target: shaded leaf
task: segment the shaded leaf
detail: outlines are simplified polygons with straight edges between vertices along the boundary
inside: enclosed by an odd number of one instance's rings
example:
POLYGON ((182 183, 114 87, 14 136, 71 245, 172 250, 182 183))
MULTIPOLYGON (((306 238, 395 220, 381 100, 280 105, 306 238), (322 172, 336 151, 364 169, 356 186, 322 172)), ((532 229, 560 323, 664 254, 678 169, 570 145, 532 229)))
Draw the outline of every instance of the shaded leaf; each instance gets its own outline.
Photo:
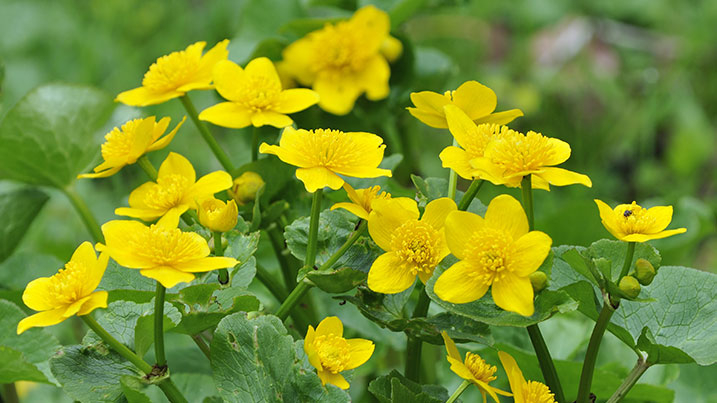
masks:
POLYGON ((41 209, 49 198, 47 194, 39 190, 28 188, 0 194, 0 222, 4 223, 0 229, 0 263, 9 257, 19 243, 41 209))

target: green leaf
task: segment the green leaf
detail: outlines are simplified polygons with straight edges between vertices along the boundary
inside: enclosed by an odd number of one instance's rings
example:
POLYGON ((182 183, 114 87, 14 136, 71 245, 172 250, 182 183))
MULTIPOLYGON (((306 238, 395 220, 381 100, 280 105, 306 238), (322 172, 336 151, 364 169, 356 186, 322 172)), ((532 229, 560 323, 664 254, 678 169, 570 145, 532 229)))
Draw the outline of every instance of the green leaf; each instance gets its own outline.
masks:
POLYGON ((136 377, 126 375, 121 377, 120 381, 120 385, 123 393, 128 402, 129 403, 151 403, 150 399, 142 390, 145 385, 136 377))
POLYGON ((130 363, 118 354, 110 350, 102 342, 88 346, 76 345, 65 347, 54 357, 50 361, 52 372, 62 386, 65 393, 74 399, 83 402, 117 402, 123 394, 121 379, 125 376, 134 376, 138 375, 137 369, 130 363))
MULTIPOLYGON (((607 278, 615 283, 619 282, 619 278, 620 272, 624 263, 627 247, 627 243, 619 241, 603 239, 593 243, 587 250, 587 255, 594 260, 605 259, 610 262, 610 265, 603 265, 605 271, 610 270, 610 274, 607 278)), ((635 250, 631 265, 631 272, 637 259, 642 258, 646 259, 656 268, 660 267, 661 258, 659 252, 648 243, 636 243, 635 250)), ((596 261, 599 269, 601 265, 596 261)))
POLYGON ((31 184, 52 186, 62 188, 73 182, 78 174, 85 170, 99 151, 99 145, 95 140, 95 134, 108 119, 113 106, 111 96, 94 88, 76 85, 52 84, 37 88, 29 93, 10 110, 0 124, 0 170, 0 178, 16 180, 31 184))
POLYGON ((405 377, 396 370, 392 370, 389 374, 378 377, 369 383, 368 390, 377 398, 380 403, 407 402, 426 403, 438 403, 445 402, 448 398, 448 392, 442 386, 434 385, 421 385, 410 380, 405 377))
POLYGON ((238 260, 241 264, 231 271, 231 283, 233 287, 248 287, 256 273, 256 262, 253 256, 257 249, 260 237, 260 232, 258 231, 247 234, 242 234, 237 231, 233 230, 224 234, 228 242, 224 255, 238 260))
POLYGON ((19 243, 41 209, 49 198, 47 194, 39 190, 27 188, 0 194, 0 220, 3 224, 0 230, 0 263, 9 257, 19 243))
POLYGON ((224 318, 218 325, 211 343, 211 361, 214 380, 221 397, 228 402, 265 402, 269 401, 306 402, 325 401, 346 402, 350 400, 346 393, 331 385, 323 387, 317 375, 306 367, 306 358, 297 351, 301 342, 294 343, 279 319, 273 316, 261 316, 249 319, 244 314, 236 313, 224 318))
POLYGON ((60 347, 58 340, 42 328, 32 328, 18 336, 16 332, 18 322, 27 316, 19 307, 8 301, 0 300, 0 346, 3 358, 0 362, 4 364, 0 369, 0 383, 7 383, 19 380, 26 380, 40 382, 53 381, 48 365, 48 361, 60 347))
POLYGON ((349 291, 365 281, 367 277, 367 273, 355 270, 348 267, 343 267, 336 270, 326 271, 311 271, 307 273, 307 278, 314 283, 317 287, 326 292, 331 293, 340 293, 349 291))
MULTIPOLYGON (((138 318, 134 330, 134 350, 140 357, 144 356, 154 342, 154 313, 148 315, 144 315, 138 318)), ((163 318, 163 332, 171 331, 179 322, 178 316, 171 318, 164 313, 163 318)), ((175 309, 169 314, 171 315, 177 310, 175 309)))
POLYGON ((120 300, 132 301, 138 303, 145 303, 150 301, 154 296, 156 292, 156 284, 155 280, 142 276, 139 270, 125 268, 118 265, 112 260, 110 260, 99 286, 97 290, 105 290, 109 292, 108 302, 120 300))
POLYGON ((182 314, 181 323, 171 331, 193 335, 216 326, 222 318, 232 313, 243 311, 250 312, 259 310, 261 304, 256 297, 252 295, 242 287, 221 288, 219 284, 201 284, 188 287, 180 291, 179 297, 174 301, 182 314))
POLYGON ((419 200, 419 204, 423 205, 431 201, 446 196, 448 189, 448 180, 441 178, 428 178, 424 179, 419 176, 411 174, 411 179, 418 191, 417 197, 419 200))
POLYGON ((28 251, 21 251, 14 254, 0 264, 0 298, 14 302, 19 306, 24 306, 21 296, 27 284, 31 281, 41 277, 49 277, 56 273, 58 268, 63 267, 63 262, 54 256, 28 251))

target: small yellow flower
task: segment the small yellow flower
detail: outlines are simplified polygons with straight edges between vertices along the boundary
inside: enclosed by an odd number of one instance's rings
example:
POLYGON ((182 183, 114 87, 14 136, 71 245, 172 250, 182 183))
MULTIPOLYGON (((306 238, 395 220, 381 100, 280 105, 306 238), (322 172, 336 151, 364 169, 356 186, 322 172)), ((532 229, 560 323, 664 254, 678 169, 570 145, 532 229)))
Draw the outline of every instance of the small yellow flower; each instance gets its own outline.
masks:
POLYGON ((228 192, 231 196, 240 206, 255 201, 257 193, 261 187, 265 185, 265 183, 262 178, 257 172, 247 171, 233 180, 233 188, 228 192))
POLYGON ((220 126, 232 128, 243 128, 251 125, 258 127, 269 125, 279 128, 290 126, 294 122, 287 114, 298 112, 315 104, 320 100, 317 93, 308 89, 293 89, 283 90, 277 71, 272 62, 267 57, 260 57, 249 62, 245 69, 230 61, 226 60, 220 61, 214 68, 214 84, 218 92, 230 102, 224 102, 210 107, 199 113, 199 118, 220 126))
POLYGON ((319 106, 326 111, 339 116, 350 112, 357 98, 365 92, 368 99, 373 101, 386 98, 389 93, 390 62, 401 53, 401 43, 389 35, 390 23, 388 14, 373 6, 367 6, 360 9, 348 20, 332 24, 328 23, 321 29, 313 32, 286 47, 283 54, 282 70, 288 73, 303 85, 312 87, 320 96, 319 106))
POLYGON ((112 131, 105 136, 105 142, 101 146, 101 152, 104 162, 93 169, 94 173, 80 174, 77 178, 102 178, 111 176, 118 172, 126 165, 134 164, 143 154, 164 148, 168 145, 184 122, 186 117, 169 133, 162 137, 170 122, 170 118, 166 117, 155 123, 155 116, 128 121, 119 128, 115 127, 112 131))
POLYGON ((104 251, 121 266, 133 269, 139 269, 142 275, 156 280, 166 288, 170 288, 181 282, 191 282, 195 277, 194 273, 232 267, 239 263, 236 259, 228 257, 209 257, 210 251, 206 239, 194 232, 184 232, 177 228, 178 216, 168 216, 161 218, 158 223, 147 226, 138 221, 116 220, 105 223, 102 228, 106 243, 97 245, 98 249, 104 251))
POLYGON ((85 316, 97 308, 107 308, 108 291, 95 291, 101 280, 107 265, 109 256, 102 252, 98 258, 91 243, 85 241, 74 252, 69 262, 54 275, 50 277, 44 277, 31 281, 27 286, 22 297, 24 303, 30 308, 40 312, 23 319, 18 323, 17 334, 21 334, 29 328, 50 326, 61 322, 74 315, 85 316))
POLYGON ((374 200, 381 199, 390 199, 391 197, 390 193, 384 192, 380 192, 380 187, 378 186, 362 189, 353 189, 348 183, 344 183, 343 187, 352 203, 344 202, 337 203, 332 206, 331 210, 342 208, 347 210, 362 219, 367 220, 372 209, 371 205, 374 200))
POLYGON ((620 204, 613 210, 605 203, 597 199, 595 199, 603 225, 611 234, 621 241, 632 242, 644 242, 655 239, 660 239, 686 232, 687 228, 681 228, 670 230, 665 230, 672 220, 673 206, 657 206, 647 209, 637 205, 635 201, 630 204, 620 204))
POLYGON ((327 186, 335 190, 339 188, 344 184, 344 180, 336 174, 360 178, 371 178, 381 176, 391 176, 391 170, 377 168, 383 158, 385 146, 382 138, 374 134, 362 132, 343 132, 338 130, 326 129, 306 130, 287 127, 282 134, 279 146, 262 143, 258 152, 277 155, 284 162, 299 167, 296 172, 297 178, 303 182, 307 191, 312 193, 327 186))
POLYGON ((238 208, 236 202, 232 200, 225 202, 212 197, 204 200, 199 203, 199 220, 202 225, 211 231, 226 232, 232 229, 236 226, 238 219, 238 208))
POLYGON ((408 198, 374 200, 368 222, 369 232, 374 242, 386 252, 377 258, 371 266, 368 277, 368 285, 371 290, 387 294, 399 293, 410 287, 418 276, 422 282, 426 283, 441 260, 450 253, 444 233, 444 224, 448 215, 457 209, 455 202, 448 198, 441 198, 428 203, 420 220, 417 202, 408 198))
POLYGON ((470 352, 466 353, 465 360, 461 360, 460 354, 453 340, 443 330, 442 335, 447 352, 447 360, 451 365, 450 369, 462 378, 471 382, 477 386, 482 394, 484 403, 486 402, 486 394, 488 394, 498 403, 500 402, 497 394, 505 396, 512 396, 509 393, 493 387, 488 384, 496 379, 495 373, 498 369, 494 366, 490 365, 478 355, 470 352))
POLYGON ((490 123, 501 125, 509 123, 517 117, 523 116, 522 110, 514 109, 502 112, 493 113, 497 104, 497 97, 491 89, 475 81, 467 81, 453 91, 446 91, 443 95, 429 91, 411 93, 410 97, 415 107, 406 108, 412 115, 428 126, 436 128, 449 128, 444 107, 448 105, 453 105, 462 110, 475 124, 490 123))
POLYGON ((486 147, 493 139, 498 138, 513 130, 509 129, 508 127, 492 123, 484 123, 477 125, 457 106, 451 104, 444 107, 449 130, 460 147, 450 146, 445 148, 439 155, 443 168, 451 168, 460 176, 466 179, 471 180, 481 178, 475 175, 475 170, 470 163, 471 160, 478 158, 483 157, 486 147))
POLYGON ((166 215, 174 215, 178 217, 189 209, 196 209, 198 201, 212 196, 218 192, 230 188, 232 184, 231 176, 223 171, 216 171, 206 175, 197 180, 195 171, 191 163, 184 157, 179 154, 171 152, 160 167, 157 182, 147 182, 140 186, 131 193, 129 199, 130 207, 117 208, 114 214, 138 218, 146 221, 150 221, 166 215))
POLYGON ((526 381, 514 358, 505 352, 499 350, 498 355, 507 375, 515 403, 555 403, 554 395, 547 386, 539 382, 533 381, 526 381))
POLYGON ((511 187, 519 187, 524 176, 532 175, 532 187, 540 189, 549 190, 551 185, 560 186, 579 184, 589 187, 593 184, 588 176, 553 166, 563 163, 570 157, 571 151, 569 144, 559 139, 547 137, 533 131, 523 134, 513 130, 509 130, 501 136, 494 139, 486 146, 483 157, 473 159, 469 162, 475 169, 473 174, 496 184, 511 187))
POLYGON ((375 346, 372 341, 358 338, 352 339, 343 339, 343 325, 339 318, 333 316, 326 318, 319 323, 315 331, 310 324, 304 342, 304 350, 311 365, 315 367, 323 385, 332 384, 342 389, 348 389, 350 385, 339 372, 353 369, 365 363, 372 356, 375 346))
POLYGON ((187 92, 198 89, 211 89, 212 74, 215 64, 221 60, 226 60, 228 55, 227 47, 229 40, 223 40, 217 44, 203 55, 201 54, 207 42, 200 41, 188 46, 185 50, 173 52, 157 59, 145 74, 140 87, 120 93, 115 100, 128 105, 137 106, 144 106, 158 104, 174 98, 181 97, 187 92))
POLYGON ((456 211, 448 215, 445 225, 446 240, 451 253, 460 260, 442 273, 435 283, 434 290, 437 296, 445 301, 453 303, 468 303, 481 298, 492 285, 492 296, 496 305, 505 310, 519 313, 524 316, 530 316, 534 314, 533 291, 529 275, 536 271, 548 255, 552 242, 548 235, 539 231, 529 231, 528 221, 522 207, 518 201, 509 195, 501 195, 491 200, 484 218, 470 212, 456 211))

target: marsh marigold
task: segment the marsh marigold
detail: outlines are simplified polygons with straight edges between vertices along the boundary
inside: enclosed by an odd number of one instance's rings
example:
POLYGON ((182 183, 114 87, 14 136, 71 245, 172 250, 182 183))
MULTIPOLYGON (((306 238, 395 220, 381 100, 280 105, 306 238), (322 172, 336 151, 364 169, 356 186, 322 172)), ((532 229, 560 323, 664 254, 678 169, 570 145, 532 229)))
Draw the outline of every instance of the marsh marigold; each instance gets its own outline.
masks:
POLYGON ((687 228, 681 228, 670 230, 665 230, 672 220, 673 210, 672 206, 657 206, 647 209, 637 205, 634 201, 630 204, 621 204, 612 209, 605 203, 597 199, 595 199, 603 225, 611 234, 621 241, 632 242, 644 242, 655 239, 659 239, 686 232, 687 228))
POLYGON ((554 395, 545 384, 535 381, 526 381, 514 358, 505 352, 499 350, 498 354, 501 362, 507 375, 513 396, 514 403, 555 403, 554 395))
POLYGON ((178 217, 189 209, 196 209, 198 201, 208 198, 220 191, 228 189, 232 186, 232 180, 230 175, 223 171, 216 171, 206 175, 197 180, 195 171, 191 163, 184 157, 172 151, 160 166, 157 182, 147 182, 135 189, 129 196, 130 207, 117 208, 114 214, 138 218, 147 221, 153 220, 166 215, 174 215, 178 217))
POLYGON ((280 141, 279 146, 262 143, 258 152, 277 155, 282 161, 298 167, 296 174, 297 178, 303 182, 307 191, 312 193, 327 186, 335 190, 340 188, 345 182, 339 175, 361 178, 372 178, 382 176, 391 176, 391 170, 377 168, 383 158, 385 146, 382 138, 374 134, 362 132, 344 132, 337 130, 327 129, 305 130, 288 127, 283 131, 280 141))
POLYGON ((112 176, 127 165, 134 164, 140 157, 149 152, 161 149, 168 146, 186 118, 185 116, 173 130, 163 136, 170 123, 170 118, 166 117, 156 123, 155 116, 146 118, 130 120, 120 127, 113 128, 111 132, 105 135, 105 141, 101 146, 101 152, 104 162, 93 169, 94 173, 80 174, 77 178, 100 178, 112 176))
POLYGON ((486 402, 486 394, 488 394, 493 398, 495 402, 500 403, 497 393, 504 396, 511 396, 511 394, 490 386, 489 383, 497 379, 495 375, 497 368, 489 364, 477 354, 467 352, 464 360, 462 360, 459 352, 454 341, 453 341, 444 330, 441 334, 447 351, 447 360, 451 365, 450 369, 459 376, 477 386, 483 397, 483 401, 486 402))
POLYGON ((332 384, 342 389, 348 389, 350 385, 339 372, 353 369, 365 363, 372 356, 375 346, 372 341, 358 338, 346 340, 343 336, 343 324, 336 316, 326 318, 320 322, 315 330, 310 324, 304 341, 304 350, 311 365, 317 369, 317 373, 323 384, 332 384))
POLYGON ((227 202, 212 197, 198 202, 199 221, 203 226, 212 231, 225 232, 229 231, 235 227, 238 221, 238 208, 236 203, 233 199, 227 202))
POLYGON ((31 281, 27 286, 22 296, 23 302, 30 308, 39 312, 21 320, 18 324, 17 333, 20 334, 32 327, 45 327, 59 323, 75 315, 86 315, 98 308, 107 308, 108 291, 95 291, 101 280, 107 265, 109 256, 102 252, 98 258, 91 243, 85 241, 74 252, 69 262, 54 275, 50 277, 44 277, 31 281))
POLYGON ((345 182, 343 186, 351 202, 340 202, 332 205, 331 210, 341 208, 347 210, 361 219, 368 220, 369 215, 372 210, 371 206, 373 201, 379 199, 390 199, 391 197, 390 193, 385 192, 381 192, 379 186, 374 186, 363 189, 355 189, 345 182))
POLYGON ((477 124, 490 123, 502 125, 510 122, 523 114, 518 108, 502 112, 493 113, 497 104, 497 96, 490 88, 475 81, 467 81, 453 91, 447 91, 443 94, 427 91, 411 93, 410 97, 415 107, 407 107, 409 113, 428 126, 436 128, 449 128, 444 107, 450 104, 460 109, 473 121, 477 124))
POLYGON ((505 126, 492 123, 484 123, 477 125, 459 108, 454 105, 447 105, 444 107, 449 130, 460 147, 452 146, 446 147, 439 155, 443 168, 451 168, 460 176, 466 179, 471 180, 481 178, 476 173, 470 161, 477 158, 483 157, 487 145, 494 139, 499 138, 512 130, 505 126))
POLYGON ((528 220, 520 203, 510 195, 500 195, 490 202, 484 218, 470 212, 456 211, 448 215, 445 224, 446 240, 451 253, 460 260, 440 275, 434 285, 435 294, 445 301, 453 303, 468 303, 481 298, 492 286, 492 296, 496 305, 505 310, 515 312, 525 316, 531 316, 534 312, 534 294, 529 275, 536 271, 548 255, 552 242, 548 235, 539 231, 529 231, 528 220))
POLYGON ((322 29, 312 32, 286 47, 283 52, 282 70, 294 78, 303 85, 312 87, 320 96, 319 106, 326 111, 338 115, 343 115, 350 112, 357 98, 364 92, 369 100, 379 100, 387 97, 389 93, 390 61, 394 60, 401 52, 401 42, 389 35, 390 25, 388 14, 373 6, 367 6, 360 9, 348 20, 333 24, 327 23, 322 29))
POLYGON ((473 159, 469 162, 475 169, 473 174, 498 185, 505 185, 509 187, 519 187, 524 176, 531 175, 533 188, 549 190, 551 185, 558 186, 565 186, 577 183, 591 188, 592 182, 588 176, 553 166, 563 163, 570 157, 571 151, 569 144, 559 139, 547 137, 533 131, 524 134, 511 130, 493 139, 485 148, 483 157, 473 159))
POLYGON ((133 106, 144 106, 158 104, 174 98, 180 97, 191 90, 204 89, 211 89, 212 75, 215 64, 221 60, 226 60, 228 55, 227 47, 229 40, 223 40, 217 44, 203 55, 201 54, 207 42, 200 41, 188 46, 185 50, 173 52, 159 58, 149 68, 142 81, 142 86, 131 90, 125 91, 117 95, 116 101, 133 106))
POLYGON ((215 269, 230 268, 239 263, 236 259, 228 257, 210 257, 210 250, 206 240, 196 232, 184 232, 177 228, 178 216, 168 215, 159 220, 158 223, 147 226, 138 221, 116 220, 105 223, 101 228, 107 243, 98 245, 98 250, 104 251, 121 266, 132 269, 139 269, 141 275, 156 280, 166 288, 170 288, 181 282, 191 282, 195 277, 194 273, 211 271, 215 269))
POLYGON ((282 128, 290 125, 294 122, 287 114, 298 112, 316 104, 319 100, 318 94, 310 89, 293 89, 283 90, 279 77, 273 63, 268 58, 260 57, 249 62, 244 69, 231 61, 225 60, 218 62, 213 73, 215 87, 221 96, 229 101, 212 106, 204 110, 199 114, 199 118, 220 126, 232 128, 242 128, 251 125, 258 127, 266 125, 282 128))
POLYGON ((428 203, 421 218, 415 200, 407 198, 374 200, 368 222, 369 232, 374 242, 386 252, 378 257, 371 266, 368 276, 368 285, 371 290, 387 294, 392 294, 404 291, 414 283, 416 276, 424 283, 428 281, 437 265, 450 253, 444 233, 444 224, 448 215, 457 209, 455 202, 448 198, 441 198, 428 203))

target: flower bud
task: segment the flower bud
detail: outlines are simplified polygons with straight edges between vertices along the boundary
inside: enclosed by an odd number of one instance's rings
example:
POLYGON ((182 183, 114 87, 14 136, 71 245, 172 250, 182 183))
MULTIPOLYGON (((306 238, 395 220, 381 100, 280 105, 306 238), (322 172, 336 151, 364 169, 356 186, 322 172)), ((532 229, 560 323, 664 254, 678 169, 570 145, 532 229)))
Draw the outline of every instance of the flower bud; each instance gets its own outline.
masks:
POLYGON ((640 293, 641 287, 638 281, 635 277, 629 276, 625 276, 620 280, 619 285, 620 290, 626 294, 630 298, 636 298, 640 293))
POLYGON ((257 192, 265 183, 260 175, 251 171, 247 171, 235 179, 234 178, 232 190, 230 192, 230 194, 239 205, 244 205, 255 200, 256 194, 257 192))
POLYGON ((656 275, 656 271, 652 264, 646 259, 641 258, 636 260, 636 267, 635 274, 639 283, 645 286, 650 285, 656 275))
POLYGON ((542 291, 548 284, 548 280, 547 275, 541 271, 537 271, 530 274, 529 278, 532 286, 535 293, 542 291))
POLYGON ((238 208, 234 200, 232 200, 226 203, 215 198, 211 198, 200 202, 198 210, 200 223, 211 231, 226 232, 234 228, 238 220, 238 208))

